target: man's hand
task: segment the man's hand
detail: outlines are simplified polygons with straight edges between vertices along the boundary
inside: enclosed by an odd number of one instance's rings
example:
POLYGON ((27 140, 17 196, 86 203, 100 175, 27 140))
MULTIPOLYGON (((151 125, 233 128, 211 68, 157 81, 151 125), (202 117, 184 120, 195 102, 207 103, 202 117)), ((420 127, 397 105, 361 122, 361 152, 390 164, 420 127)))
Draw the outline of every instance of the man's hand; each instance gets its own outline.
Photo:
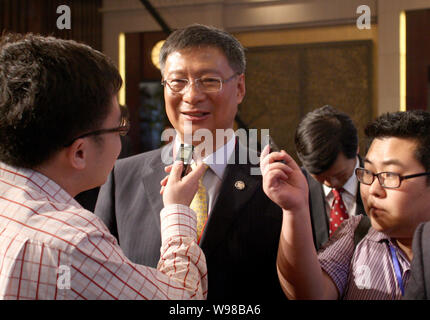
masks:
POLYGON ((308 186, 305 178, 300 168, 296 163, 285 151, 277 152, 273 152, 269 154, 270 149, 267 145, 261 154, 260 166, 263 177, 263 189, 267 196, 284 210, 291 211, 302 208, 308 205, 308 186), (279 162, 283 160, 285 163, 279 162))
POLYGON ((175 163, 171 166, 166 167, 165 171, 170 173, 170 175, 165 177, 160 183, 162 187, 160 191, 163 197, 164 206, 172 204, 180 204, 189 206, 194 196, 198 189, 198 181, 205 171, 205 165, 202 163, 198 164, 197 167, 181 179, 181 173, 183 165, 183 161, 175 161, 175 163))

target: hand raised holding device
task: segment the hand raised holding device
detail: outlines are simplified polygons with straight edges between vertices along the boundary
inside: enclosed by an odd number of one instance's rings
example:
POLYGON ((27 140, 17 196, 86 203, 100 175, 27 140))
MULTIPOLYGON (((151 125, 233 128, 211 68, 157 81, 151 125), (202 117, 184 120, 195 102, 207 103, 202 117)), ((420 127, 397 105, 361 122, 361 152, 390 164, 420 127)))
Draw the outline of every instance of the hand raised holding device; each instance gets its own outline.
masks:
POLYGON ((165 170, 171 173, 161 181, 162 187, 160 192, 163 196, 163 202, 165 206, 172 204, 180 204, 189 206, 198 188, 198 181, 205 171, 205 166, 202 162, 197 164, 197 167, 191 171, 185 176, 181 178, 181 174, 184 172, 183 168, 185 167, 182 161, 176 160, 173 165, 169 166, 167 170, 165 170))
MULTIPOLYGON (((270 152, 280 152, 280 150, 276 143, 274 142, 273 138, 269 135, 267 135, 269 144, 270 152)), ((276 160, 276 162, 281 162, 285 164, 285 161, 283 160, 276 160)))
MULTIPOLYGON (((182 166, 181 177, 182 178, 188 173, 191 163, 193 155, 194 146, 193 145, 185 144, 181 144, 176 157, 175 161, 179 161, 182 162, 183 168, 182 166)), ((163 194, 165 186, 166 186, 167 182, 169 176, 166 176, 160 183, 161 185, 160 194, 163 194)), ((172 169, 173 165, 170 165, 165 168, 165 173, 170 173, 172 169)))
POLYGON ((306 180, 300 168, 291 156, 290 156, 284 151, 278 152, 274 152, 269 143, 263 150, 261 154, 260 166, 263 177, 263 189, 267 196, 284 210, 293 210, 299 208, 304 208, 308 202, 308 188, 306 180))

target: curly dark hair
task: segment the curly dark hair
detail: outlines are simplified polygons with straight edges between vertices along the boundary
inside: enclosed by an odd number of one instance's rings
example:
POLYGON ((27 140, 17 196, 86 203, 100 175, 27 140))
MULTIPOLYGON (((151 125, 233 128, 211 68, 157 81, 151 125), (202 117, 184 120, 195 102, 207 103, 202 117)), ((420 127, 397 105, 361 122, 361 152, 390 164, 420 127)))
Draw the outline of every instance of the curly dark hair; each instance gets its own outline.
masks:
POLYGON ((80 134, 100 128, 110 111, 112 98, 116 95, 122 84, 122 80, 114 64, 103 54, 86 45, 73 41, 35 35, 5 34, 0 39, 0 160, 8 164, 20 167, 33 168, 43 163, 64 146, 69 141, 80 134))
POLYGON ((300 160, 307 171, 313 174, 319 174, 327 170, 332 166, 340 152, 344 154, 346 158, 351 159, 357 156, 358 142, 358 135, 357 130, 351 118, 346 114, 328 105, 324 106, 306 114, 296 129, 295 140, 296 151, 300 160))
MULTIPOLYGON (((409 139, 416 141, 417 145, 415 152, 415 158, 422 164, 426 171, 430 171, 430 113, 423 110, 411 110, 404 112, 399 112, 387 113, 380 116, 372 122, 367 125, 365 129, 365 133, 367 140, 367 148, 368 150, 373 140, 377 138, 382 138, 393 137, 409 139)), ((428 177, 426 181, 430 182, 430 177, 428 177)))
POLYGON ((220 49, 225 55, 231 68, 236 72, 240 74, 245 72, 246 64, 244 49, 240 42, 230 34, 214 27, 198 24, 194 24, 185 28, 174 31, 166 40, 161 49, 159 57, 161 73, 164 74, 164 67, 168 56, 173 52, 189 48, 200 47, 215 47, 220 49))

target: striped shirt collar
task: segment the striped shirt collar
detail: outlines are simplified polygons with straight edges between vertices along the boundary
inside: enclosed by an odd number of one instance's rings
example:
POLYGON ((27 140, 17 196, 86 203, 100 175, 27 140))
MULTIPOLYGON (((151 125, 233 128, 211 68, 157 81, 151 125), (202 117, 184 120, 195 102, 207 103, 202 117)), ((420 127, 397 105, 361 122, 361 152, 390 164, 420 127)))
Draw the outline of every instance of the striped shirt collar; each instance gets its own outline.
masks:
POLYGON ((407 256, 399 247, 396 243, 396 241, 384 233, 376 230, 371 227, 368 232, 367 237, 366 235, 366 240, 369 241, 377 243, 382 243, 384 242, 396 248, 398 252, 402 255, 403 259, 408 260, 409 260, 407 256))

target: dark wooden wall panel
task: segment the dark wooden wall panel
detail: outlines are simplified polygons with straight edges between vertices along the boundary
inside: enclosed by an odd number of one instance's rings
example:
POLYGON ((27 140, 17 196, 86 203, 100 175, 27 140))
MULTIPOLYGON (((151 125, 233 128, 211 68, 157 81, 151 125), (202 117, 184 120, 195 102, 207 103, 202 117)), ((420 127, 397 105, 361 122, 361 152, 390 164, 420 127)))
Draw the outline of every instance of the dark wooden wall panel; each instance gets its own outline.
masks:
POLYGON ((139 84, 142 79, 143 69, 142 64, 143 60, 141 56, 141 40, 140 33, 128 33, 125 40, 126 46, 125 50, 126 54, 126 101, 129 111, 131 124, 131 128, 129 133, 132 149, 135 153, 143 148, 140 141, 139 124, 139 118, 138 107, 140 104, 139 84))
MULTIPOLYGON (((364 126, 372 119, 372 83, 373 79, 372 46, 372 41, 355 41, 302 45, 295 45, 259 48, 248 48, 247 53, 246 96, 239 108, 241 118, 249 128, 270 129, 270 133, 279 146, 284 148, 297 160, 295 153, 294 136, 297 125, 306 113, 322 106, 328 104, 349 114, 354 121, 362 138, 364 126)), ((360 140, 360 150, 364 152, 364 138, 360 140)))
POLYGON ((406 101, 407 109, 427 109, 430 104, 428 100, 428 91, 430 60, 430 9, 425 10, 407 11, 406 13, 406 76, 407 80, 406 85, 406 101))
POLYGON ((23 33, 31 32, 44 35, 51 35, 66 39, 71 39, 88 44, 98 50, 102 50, 102 16, 99 11, 102 5, 102 0, 0 0, 0 30, 5 31, 23 33), (57 20, 60 15, 56 13, 57 7, 61 5, 68 5, 71 10, 71 30, 62 30, 58 29, 56 24, 57 20))

